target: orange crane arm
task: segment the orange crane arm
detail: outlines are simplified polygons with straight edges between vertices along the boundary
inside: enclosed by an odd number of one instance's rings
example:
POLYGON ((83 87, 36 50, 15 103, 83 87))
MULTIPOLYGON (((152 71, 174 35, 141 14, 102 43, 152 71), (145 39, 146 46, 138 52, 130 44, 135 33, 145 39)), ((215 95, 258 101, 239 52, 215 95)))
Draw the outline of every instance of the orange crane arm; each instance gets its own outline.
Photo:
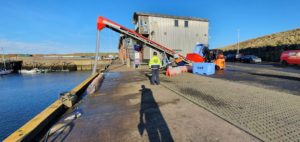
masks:
MULTIPOLYGON (((111 29, 119 33, 124 34, 131 37, 132 38, 139 41, 144 43, 145 44, 149 47, 157 50, 160 52, 164 52, 168 55, 172 57, 176 54, 176 52, 168 48, 153 41, 132 30, 125 28, 125 27, 110 20, 101 16, 99 16, 97 22, 97 28, 99 31, 106 27, 111 29)), ((187 63, 189 62, 185 57, 179 54, 178 55, 187 63)))

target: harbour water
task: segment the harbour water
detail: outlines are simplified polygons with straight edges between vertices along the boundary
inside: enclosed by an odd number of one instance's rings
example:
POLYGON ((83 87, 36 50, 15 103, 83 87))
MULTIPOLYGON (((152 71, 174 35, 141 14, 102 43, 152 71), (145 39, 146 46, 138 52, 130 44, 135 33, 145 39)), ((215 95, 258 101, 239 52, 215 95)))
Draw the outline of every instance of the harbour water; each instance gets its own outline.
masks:
POLYGON ((11 133, 23 125, 41 111, 48 106, 57 99, 59 98, 59 94, 70 90, 88 77, 92 73, 88 72, 64 72, 59 73, 37 74, 28 75, 14 74, 0 76, 0 142, 4 139, 11 133))

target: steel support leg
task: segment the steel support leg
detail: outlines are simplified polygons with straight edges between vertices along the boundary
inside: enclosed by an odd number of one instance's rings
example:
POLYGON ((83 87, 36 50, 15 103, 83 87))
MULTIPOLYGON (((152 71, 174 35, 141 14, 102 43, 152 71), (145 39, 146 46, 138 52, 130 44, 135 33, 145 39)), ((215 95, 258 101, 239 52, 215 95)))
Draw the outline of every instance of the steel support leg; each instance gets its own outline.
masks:
POLYGON ((95 74, 96 73, 98 62, 97 64, 99 56, 100 41, 100 32, 101 31, 97 30, 96 45, 95 57, 93 69, 92 74, 95 74))

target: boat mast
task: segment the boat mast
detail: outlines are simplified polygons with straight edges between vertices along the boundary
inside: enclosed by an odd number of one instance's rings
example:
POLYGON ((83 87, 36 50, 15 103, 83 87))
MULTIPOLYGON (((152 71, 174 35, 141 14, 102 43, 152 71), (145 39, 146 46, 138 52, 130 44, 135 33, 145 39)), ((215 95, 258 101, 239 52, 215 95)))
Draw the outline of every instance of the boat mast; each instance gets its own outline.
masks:
POLYGON ((4 55, 4 49, 2 48, 3 53, 2 54, 2 58, 4 65, 4 70, 6 70, 6 65, 4 55))

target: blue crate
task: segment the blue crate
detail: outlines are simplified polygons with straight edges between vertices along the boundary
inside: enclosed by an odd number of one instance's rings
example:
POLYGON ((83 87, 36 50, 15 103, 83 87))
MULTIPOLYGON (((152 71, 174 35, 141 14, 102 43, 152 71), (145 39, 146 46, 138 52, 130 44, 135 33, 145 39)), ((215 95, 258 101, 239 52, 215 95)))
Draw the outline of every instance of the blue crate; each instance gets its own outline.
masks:
POLYGON ((209 75, 211 75, 215 73, 215 64, 213 63, 193 63, 193 74, 209 75))

